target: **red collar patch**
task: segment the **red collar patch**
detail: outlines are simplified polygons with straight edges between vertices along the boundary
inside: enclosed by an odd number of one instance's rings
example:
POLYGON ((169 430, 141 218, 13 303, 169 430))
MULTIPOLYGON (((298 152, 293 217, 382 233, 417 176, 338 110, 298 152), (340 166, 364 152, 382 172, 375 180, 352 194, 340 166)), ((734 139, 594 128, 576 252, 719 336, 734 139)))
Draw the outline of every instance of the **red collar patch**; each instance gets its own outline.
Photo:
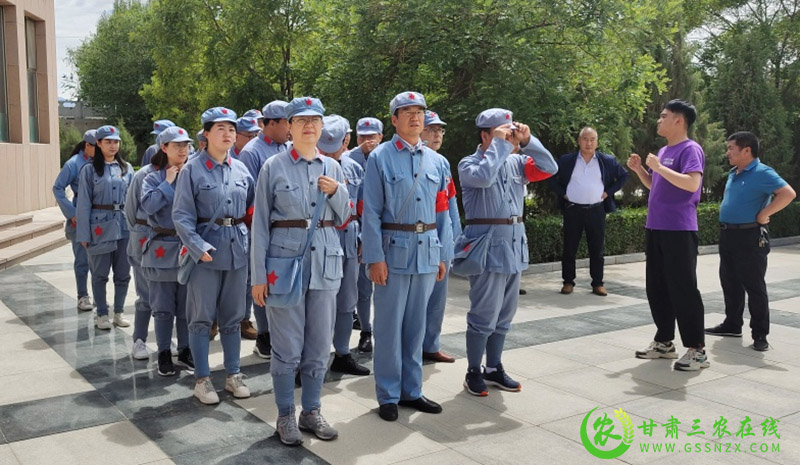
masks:
POLYGON ((211 170, 213 169, 214 165, 214 164, 211 160, 207 160, 205 164, 208 169, 211 170))
POLYGON ((396 140, 395 143, 395 145, 398 151, 403 150, 404 146, 404 145, 400 140, 396 140))
POLYGON ((273 142, 268 136, 264 135, 263 136, 263 141, 269 144, 272 144, 273 142))
POLYGON ((293 148, 290 152, 290 154, 293 160, 298 160, 299 156, 299 155, 295 149, 293 148))

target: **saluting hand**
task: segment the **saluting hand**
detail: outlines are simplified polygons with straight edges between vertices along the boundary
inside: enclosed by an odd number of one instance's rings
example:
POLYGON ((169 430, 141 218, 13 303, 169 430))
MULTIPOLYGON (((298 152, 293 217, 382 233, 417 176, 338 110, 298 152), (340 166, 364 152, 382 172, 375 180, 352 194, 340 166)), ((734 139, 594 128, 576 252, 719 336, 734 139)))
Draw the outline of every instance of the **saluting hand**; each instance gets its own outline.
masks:
POLYGON ((513 143, 512 138, 512 131, 510 128, 510 124, 505 124, 495 128, 492 133, 492 137, 506 140, 513 143))
POLYGON ((335 179, 322 175, 318 179, 318 183, 319 189, 323 192, 328 195, 334 195, 337 191, 339 184, 335 179))
POLYGON ((169 184, 173 184, 179 172, 179 168, 175 166, 171 166, 166 169, 166 180, 169 184))
POLYGON ((266 306, 266 300, 268 296, 268 284, 260 284, 258 285, 253 285, 251 290, 252 296, 254 300, 259 306, 264 307, 266 306))
POLYGON ((526 146, 530 141, 531 136, 531 132, 529 126, 525 124, 518 122, 513 123, 518 127, 513 133, 514 135, 515 145, 520 146, 526 146))

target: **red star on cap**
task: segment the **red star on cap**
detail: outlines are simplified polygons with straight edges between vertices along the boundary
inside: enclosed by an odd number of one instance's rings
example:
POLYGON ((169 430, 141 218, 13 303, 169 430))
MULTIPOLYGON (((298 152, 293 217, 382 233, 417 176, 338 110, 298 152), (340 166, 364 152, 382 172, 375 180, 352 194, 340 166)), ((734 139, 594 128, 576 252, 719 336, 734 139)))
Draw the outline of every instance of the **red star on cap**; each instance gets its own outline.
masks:
POLYGON ((306 99, 305 101, 306 105, 310 105, 309 106, 312 104, 312 100, 310 99, 306 99))
POLYGON ((209 169, 213 169, 213 162, 211 160, 207 160, 206 163, 207 168, 209 169))
POLYGON ((181 129, 180 130, 179 128, 178 133, 182 135, 183 133, 184 135, 184 131, 181 129))
POLYGON ((410 98, 408 99, 414 100, 415 98, 414 94, 413 93, 409 93, 408 97, 410 98))
POLYGON ((165 249, 162 247, 164 246, 160 246, 154 251, 156 258, 163 258, 165 254, 165 249))
POLYGON ((116 132, 115 131, 115 130, 112 126, 110 129, 111 134, 112 133, 116 132))
POLYGON ((221 110, 223 114, 227 114, 228 112, 228 110, 223 108, 222 110, 221 110))
POLYGON ((155 129, 157 129, 161 126, 159 124, 155 124, 155 129))
POLYGON ((370 126, 370 122, 368 120, 366 123, 365 121, 365 126, 370 126))
POLYGON ((103 233, 103 229, 99 226, 97 226, 94 230, 95 235, 97 236, 101 236, 103 233))
POLYGON ((184 256, 188 251, 188 250, 185 246, 181 248, 180 256, 184 256))
POLYGON ((139 238, 140 248, 144 247, 144 245, 147 240, 147 238, 145 237, 139 238))
POLYGON ((508 112, 505 116, 505 120, 506 118, 507 120, 511 118, 510 114, 508 112))
POLYGON ((278 277, 275 273, 273 269, 268 276, 268 281, 269 285, 275 285, 276 281, 277 281, 278 277))

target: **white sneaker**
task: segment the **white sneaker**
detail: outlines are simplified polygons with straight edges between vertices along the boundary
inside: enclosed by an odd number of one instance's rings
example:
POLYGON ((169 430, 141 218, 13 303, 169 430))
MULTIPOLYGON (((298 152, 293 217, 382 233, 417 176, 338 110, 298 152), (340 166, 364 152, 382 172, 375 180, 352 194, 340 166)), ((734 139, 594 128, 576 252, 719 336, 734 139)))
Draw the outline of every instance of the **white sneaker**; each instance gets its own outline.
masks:
POLYGON ((134 343, 132 350, 132 357, 137 360, 149 360, 149 353, 147 348, 145 342, 138 338, 134 343))
POLYGON ((251 394, 248 387, 244 384, 243 380, 244 374, 238 373, 233 375, 229 375, 226 379, 225 386, 225 390, 231 392, 235 398, 249 398, 251 394))
POLYGON ((95 305, 91 298, 87 295, 79 298, 77 304, 77 309, 81 311, 90 311, 94 309, 95 305))
POLYGON ((208 405, 216 404, 220 402, 219 398, 213 385, 209 377, 206 377, 196 382, 194 389, 194 396, 202 403, 208 405))
POLYGON ((109 320, 108 315, 95 315, 94 320, 95 327, 99 329, 108 330, 112 329, 113 326, 109 320))
POLYGON ((170 346, 171 356, 173 357, 177 357, 179 354, 176 343, 174 340, 172 340, 170 346))
POLYGON ((652 341, 646 349, 637 351, 635 353, 636 358, 645 359, 657 359, 661 358, 672 359, 677 359, 677 353, 674 344, 671 342, 664 343, 655 341, 652 341))
POLYGON ((705 351, 699 351, 693 348, 689 348, 685 355, 673 365, 676 370, 687 371, 697 371, 703 368, 707 368, 711 365, 707 358, 705 351))
POLYGON ((131 325, 130 320, 126 319, 123 313, 116 313, 115 311, 113 319, 113 324, 119 327, 128 327, 131 325))

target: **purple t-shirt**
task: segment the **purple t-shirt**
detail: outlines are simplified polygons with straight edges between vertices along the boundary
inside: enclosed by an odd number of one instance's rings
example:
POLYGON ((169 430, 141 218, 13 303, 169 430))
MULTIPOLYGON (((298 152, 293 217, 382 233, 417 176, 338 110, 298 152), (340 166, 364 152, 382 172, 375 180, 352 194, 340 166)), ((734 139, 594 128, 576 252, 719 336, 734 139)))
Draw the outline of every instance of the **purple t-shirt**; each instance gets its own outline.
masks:
MULTIPOLYGON (((697 231, 697 206, 699 202, 701 187, 694 193, 688 192, 673 185, 657 173, 653 172, 647 214, 646 228, 654 230, 697 231)), ((658 154, 661 164, 679 173, 703 172, 705 159, 702 147, 693 140, 689 139, 676 145, 663 147, 658 154)))

